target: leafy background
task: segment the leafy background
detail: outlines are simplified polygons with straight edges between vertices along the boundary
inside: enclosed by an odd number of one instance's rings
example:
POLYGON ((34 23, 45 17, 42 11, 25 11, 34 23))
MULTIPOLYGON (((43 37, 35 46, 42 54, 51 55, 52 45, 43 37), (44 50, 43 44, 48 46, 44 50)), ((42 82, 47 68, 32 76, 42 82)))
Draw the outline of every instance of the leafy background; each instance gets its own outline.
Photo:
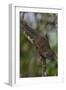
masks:
MULTIPOLYGON (((26 12, 20 12, 20 19, 22 19, 26 22, 34 29, 39 33, 45 36, 46 34, 48 37, 50 46, 56 54, 57 56, 58 50, 57 52, 58 46, 58 14, 56 13, 42 13, 26 12), (25 13, 24 16, 24 18, 22 18, 23 14, 24 13, 25 13)), ((40 57, 35 47, 25 36, 23 32, 20 32, 20 77, 37 77, 42 76, 41 73, 41 68, 42 70, 40 57)), ((58 61, 52 60, 54 61, 50 60, 47 59, 46 62, 46 70, 47 76, 54 76, 58 75, 58 61)), ((22 31, 23 24, 20 23, 20 31, 22 31)))

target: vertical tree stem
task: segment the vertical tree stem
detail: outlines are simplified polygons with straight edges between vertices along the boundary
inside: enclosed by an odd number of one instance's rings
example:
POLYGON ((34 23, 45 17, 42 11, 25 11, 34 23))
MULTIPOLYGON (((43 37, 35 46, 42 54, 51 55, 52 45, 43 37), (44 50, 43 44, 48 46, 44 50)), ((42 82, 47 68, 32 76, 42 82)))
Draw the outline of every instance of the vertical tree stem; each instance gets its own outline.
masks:
POLYGON ((42 71, 42 76, 46 76, 46 59, 41 58, 42 69, 41 73, 42 71))

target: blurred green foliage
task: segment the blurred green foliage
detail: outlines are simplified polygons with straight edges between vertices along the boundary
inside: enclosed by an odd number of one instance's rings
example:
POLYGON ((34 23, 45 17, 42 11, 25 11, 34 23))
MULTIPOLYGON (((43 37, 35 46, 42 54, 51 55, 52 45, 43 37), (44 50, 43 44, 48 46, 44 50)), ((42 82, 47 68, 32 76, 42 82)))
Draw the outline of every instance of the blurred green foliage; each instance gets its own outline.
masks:
MULTIPOLYGON (((25 13, 24 18, 25 21, 34 29, 38 32, 43 35, 46 35, 47 34, 49 38, 49 43, 51 47, 54 51, 56 54, 57 55, 58 42, 58 38, 57 34, 58 36, 57 25, 58 15, 54 13, 25 13)), ((21 26, 20 30, 21 31, 20 34, 20 77, 37 77, 42 76, 41 73, 41 68, 42 70, 40 57, 34 45, 27 39, 22 31, 21 30, 23 29, 21 26)), ((58 62, 54 60, 52 61, 53 60, 48 60, 47 58, 46 63, 46 70, 47 76, 54 76, 58 75, 58 62)), ((22 17, 23 12, 21 12, 20 15, 20 19, 24 19, 22 17)), ((22 27, 22 24, 20 24, 21 25, 22 27)))

